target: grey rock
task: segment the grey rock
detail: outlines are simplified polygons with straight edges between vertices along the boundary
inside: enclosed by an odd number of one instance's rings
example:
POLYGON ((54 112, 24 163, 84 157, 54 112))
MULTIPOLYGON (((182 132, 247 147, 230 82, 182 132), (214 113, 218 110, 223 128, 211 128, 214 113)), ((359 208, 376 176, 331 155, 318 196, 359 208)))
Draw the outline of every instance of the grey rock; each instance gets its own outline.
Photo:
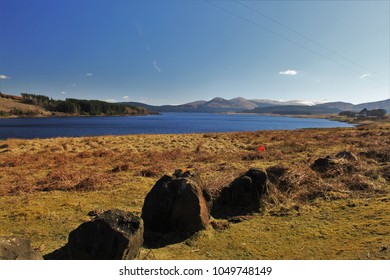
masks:
POLYGON ((32 248, 30 240, 18 237, 12 236, 0 236, 0 260, 41 260, 43 259, 39 252, 38 252, 32 248))
POLYGON ((44 257, 48 259, 91 260, 130 260, 136 258, 143 243, 143 220, 129 212, 114 209, 102 212, 97 212, 89 215, 94 216, 93 220, 82 224, 69 234, 68 243, 63 247, 44 257))
POLYGON ((224 218, 234 216, 243 215, 259 211, 261 204, 262 197, 268 192, 268 178, 265 171, 258 169, 250 169, 244 174, 236 179, 227 186, 223 187, 214 202, 212 211, 211 212, 212 216, 216 218, 224 218))

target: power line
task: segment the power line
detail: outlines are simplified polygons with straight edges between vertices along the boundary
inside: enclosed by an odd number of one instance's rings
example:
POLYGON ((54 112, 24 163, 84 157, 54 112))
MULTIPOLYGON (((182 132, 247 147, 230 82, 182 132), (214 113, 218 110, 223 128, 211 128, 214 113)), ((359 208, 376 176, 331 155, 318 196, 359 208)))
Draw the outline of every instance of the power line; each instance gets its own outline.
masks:
POLYGON ((237 3, 242 6, 256 13, 281 26, 298 35, 316 45, 323 48, 330 52, 359 67, 371 73, 375 74, 379 77, 384 79, 387 80, 387 78, 383 77, 381 74, 377 73, 354 61, 341 54, 340 53, 329 48, 322 44, 317 42, 305 35, 280 22, 271 17, 266 15, 262 13, 258 10, 250 6, 243 3, 239 0, 236 0, 237 3))
MULTIPOLYGON (((202 0, 205 2, 223 11, 228 14, 238 18, 248 23, 264 30, 278 37, 291 43, 312 53, 323 58, 336 64, 343 68, 347 69, 359 75, 360 76, 365 74, 352 68, 346 65, 342 64, 337 61, 314 50, 303 45, 284 36, 255 22, 246 18, 227 9, 214 3, 214 1, 206 0, 202 0)), ((381 81, 379 81, 375 79, 371 79, 369 80, 375 81, 379 83, 384 83, 381 81)))

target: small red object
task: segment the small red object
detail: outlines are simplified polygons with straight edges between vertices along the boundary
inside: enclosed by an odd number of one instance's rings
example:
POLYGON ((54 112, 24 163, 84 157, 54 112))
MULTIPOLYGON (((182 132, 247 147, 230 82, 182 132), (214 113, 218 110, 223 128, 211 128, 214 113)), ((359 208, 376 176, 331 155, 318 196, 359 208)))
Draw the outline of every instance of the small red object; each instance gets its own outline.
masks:
POLYGON ((258 151, 263 152, 266 150, 264 146, 259 146, 257 149, 258 151))

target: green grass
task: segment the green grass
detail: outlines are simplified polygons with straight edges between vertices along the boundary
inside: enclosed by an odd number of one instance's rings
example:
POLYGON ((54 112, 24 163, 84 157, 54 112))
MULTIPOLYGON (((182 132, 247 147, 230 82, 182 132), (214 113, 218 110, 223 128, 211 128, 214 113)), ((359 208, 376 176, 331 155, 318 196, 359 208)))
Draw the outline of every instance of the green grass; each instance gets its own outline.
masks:
POLYGON ((67 242, 68 233, 76 228, 81 223, 89 220, 87 213, 92 210, 117 208, 123 210, 132 212, 135 214, 140 215, 144 198, 149 189, 143 186, 148 184, 138 180, 127 186, 110 191, 110 190, 87 192, 69 192, 57 191, 0 197, 0 223, 1 235, 17 235, 26 237, 31 239, 34 246, 45 244, 45 254, 59 248, 67 242))
POLYGON ((389 243, 389 236, 388 229, 390 225, 389 216, 389 197, 385 198, 373 198, 362 200, 320 201, 300 207, 299 211, 283 211, 281 216, 267 212, 237 224, 232 224, 229 229, 221 231, 211 229, 197 234, 185 242, 164 247, 159 249, 153 250, 153 254, 156 259, 303 259, 390 259, 390 253, 388 249, 389 243))

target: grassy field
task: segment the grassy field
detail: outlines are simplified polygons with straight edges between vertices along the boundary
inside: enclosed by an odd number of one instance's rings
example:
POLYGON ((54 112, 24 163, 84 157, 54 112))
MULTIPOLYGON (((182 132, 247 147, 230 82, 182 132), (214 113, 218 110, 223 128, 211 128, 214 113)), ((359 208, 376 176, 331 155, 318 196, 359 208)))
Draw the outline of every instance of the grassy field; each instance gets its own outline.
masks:
POLYGON ((116 208, 140 214, 145 196, 157 180, 164 174, 172 174, 175 169, 195 169, 199 171, 206 187, 214 194, 222 187, 251 167, 268 168, 274 166, 284 167, 288 170, 278 181, 270 185, 270 192, 265 201, 262 211, 242 222, 229 224, 228 229, 218 230, 211 227, 196 234, 186 241, 157 249, 142 248, 140 259, 383 259, 390 259, 390 123, 380 123, 355 128, 311 129, 288 131, 274 131, 173 135, 136 135, 23 140, 15 139, 0 141, 0 235, 16 235, 30 238, 34 246, 40 248, 44 255, 65 244, 69 232, 88 219, 87 214, 90 210, 116 208), (311 164, 320 157, 333 156, 344 150, 352 151, 358 160, 334 159, 336 165, 330 170, 320 173, 310 169, 311 164), (265 152, 256 151, 261 144, 267 148, 265 152))

